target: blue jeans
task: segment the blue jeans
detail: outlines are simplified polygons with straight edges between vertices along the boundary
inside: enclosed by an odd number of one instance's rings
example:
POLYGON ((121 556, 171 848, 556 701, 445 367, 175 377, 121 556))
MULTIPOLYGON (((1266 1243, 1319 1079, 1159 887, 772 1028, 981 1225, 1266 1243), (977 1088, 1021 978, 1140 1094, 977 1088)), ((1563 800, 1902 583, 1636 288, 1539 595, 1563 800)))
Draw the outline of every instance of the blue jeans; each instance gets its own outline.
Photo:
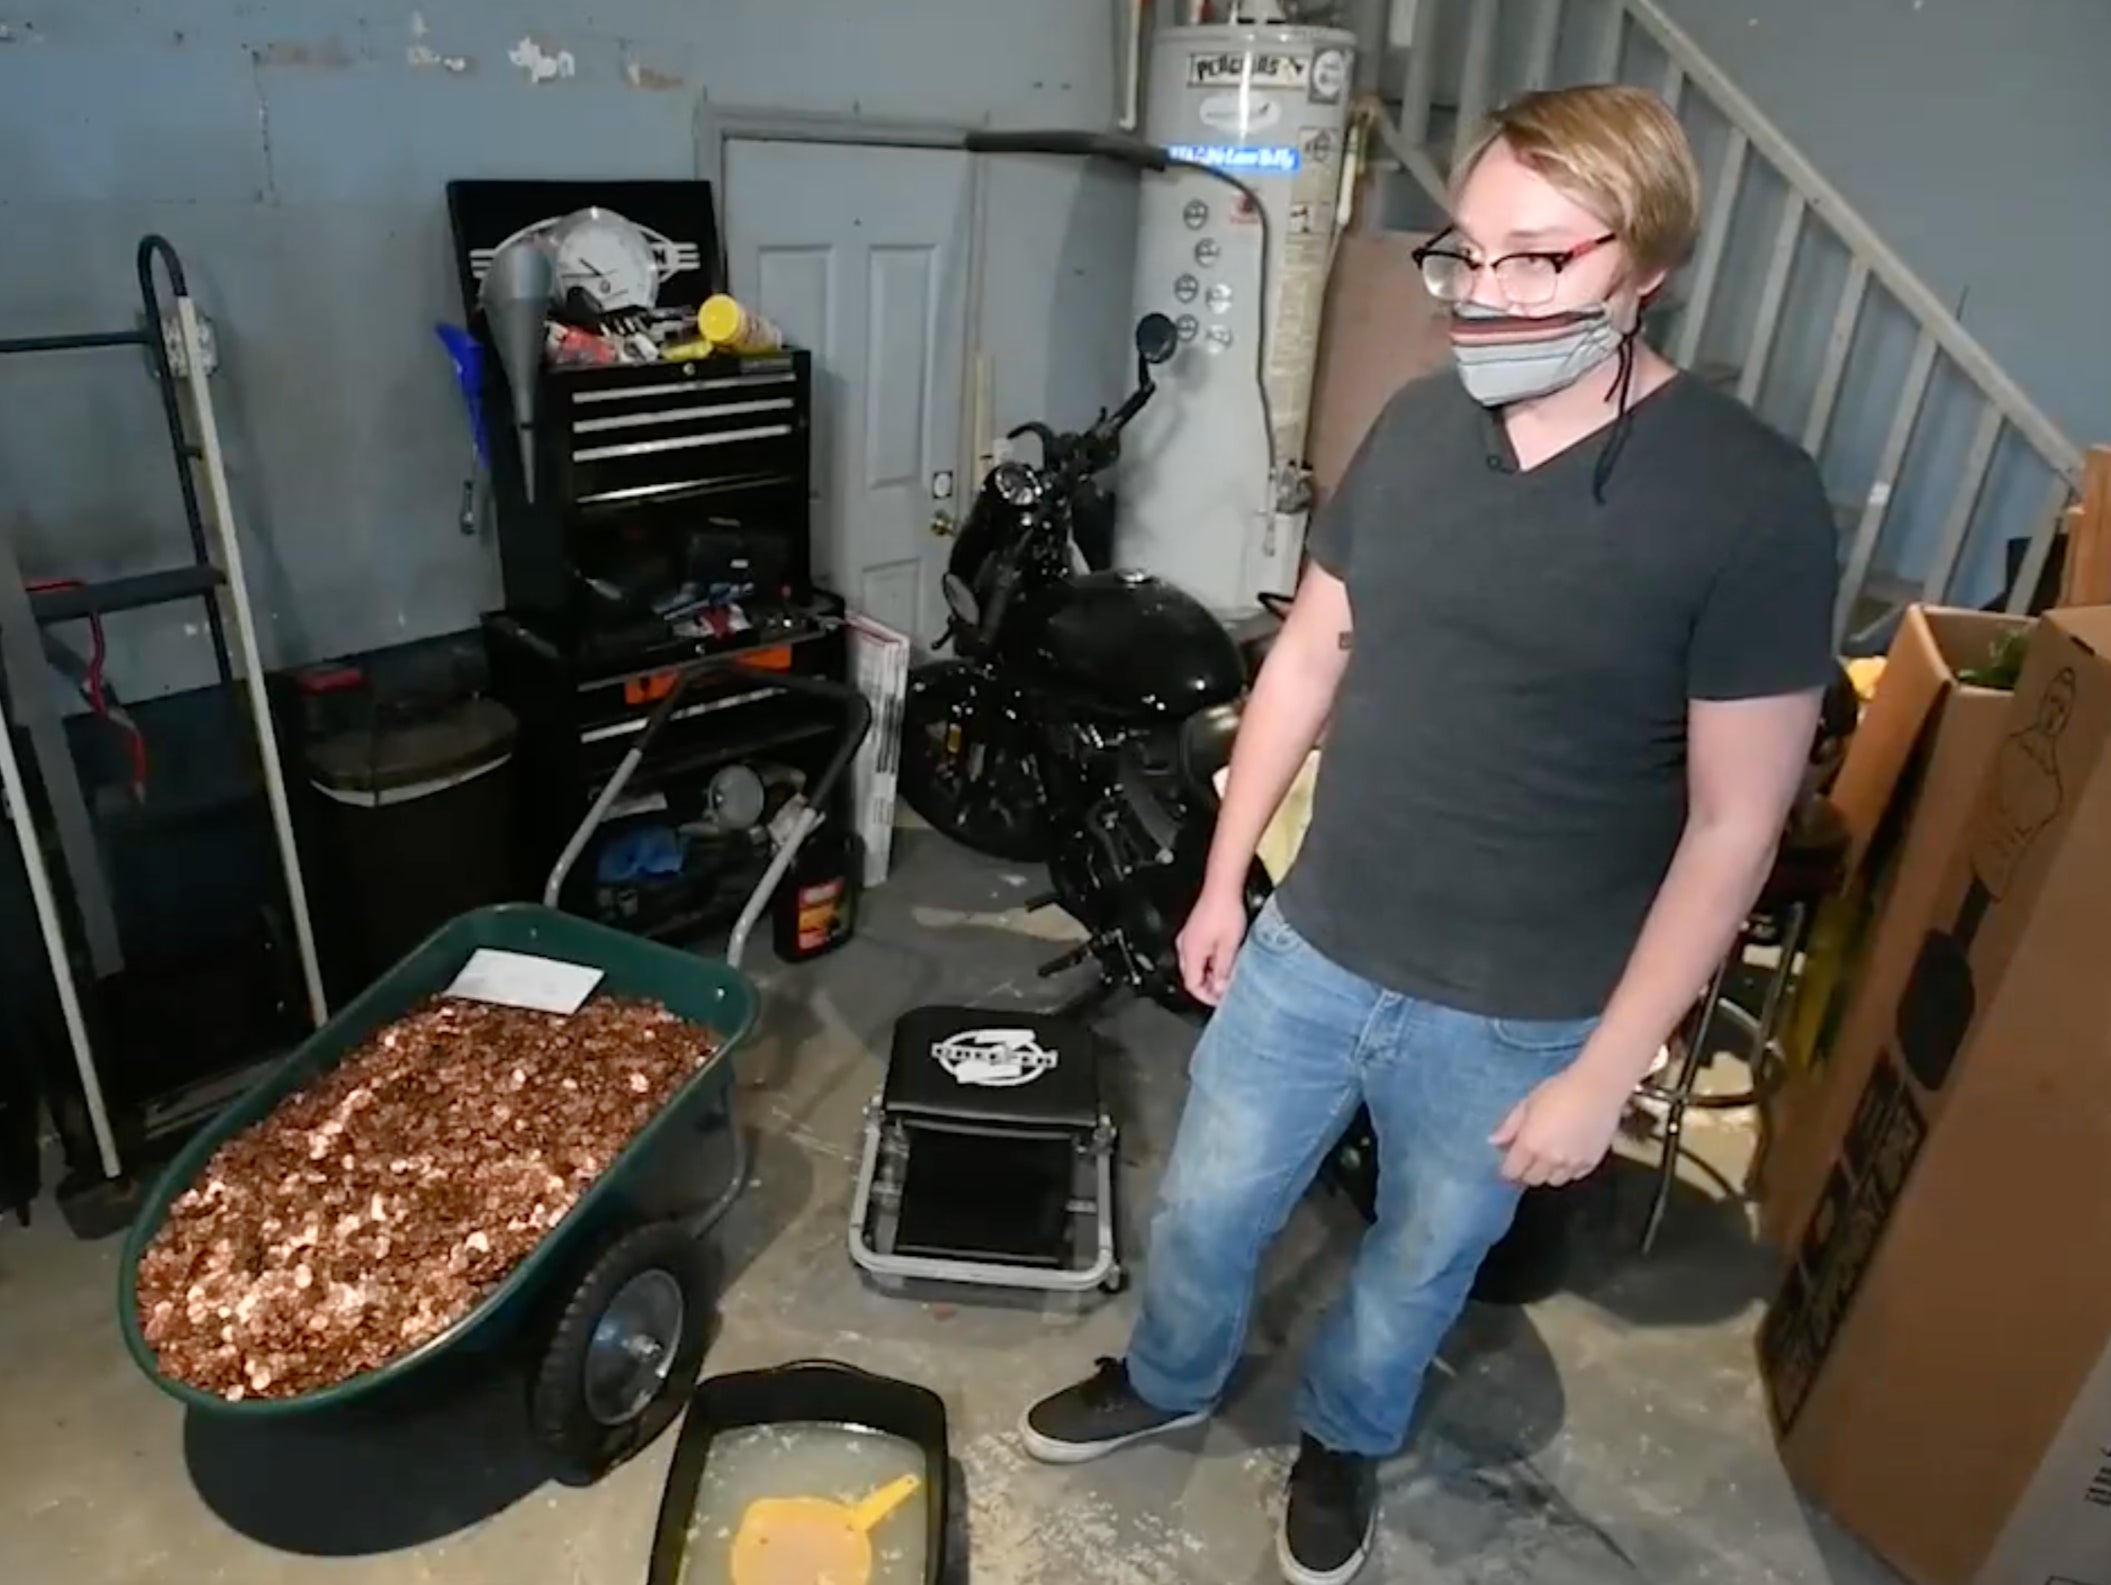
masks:
POLYGON ((1305 1369, 1298 1405, 1300 1428, 1337 1451, 1383 1458, 1403 1446, 1427 1368, 1465 1302, 1480 1263, 1511 1224, 1520 1190, 1504 1180, 1490 1136, 1519 1099, 1574 1060, 1596 1019, 1520 1023, 1467 1014, 1384 990, 1331 962, 1297 934, 1271 901, 1236 958, 1232 983, 1194 1052, 1188 1097, 1153 1221, 1139 1319, 1126 1358, 1132 1386, 1155 1407, 1184 1414, 1214 1407, 1243 1349, 1259 1262, 1360 1104, 1368 1105, 1379 1145, 1379 1202, 1344 1293, 1324 1319, 1305 1369))

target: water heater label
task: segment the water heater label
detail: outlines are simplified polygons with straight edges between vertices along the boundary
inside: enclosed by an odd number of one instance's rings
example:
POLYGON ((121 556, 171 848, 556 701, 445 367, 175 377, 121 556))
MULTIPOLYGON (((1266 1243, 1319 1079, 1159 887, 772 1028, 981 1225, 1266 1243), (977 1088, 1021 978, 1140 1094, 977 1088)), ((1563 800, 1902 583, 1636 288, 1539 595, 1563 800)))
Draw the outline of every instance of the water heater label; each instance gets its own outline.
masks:
POLYGON ((1174 159, 1230 171, 1251 171, 1273 173, 1294 173, 1299 170, 1301 161, 1299 149, 1288 146, 1195 145, 1178 144, 1168 146, 1167 153, 1174 159))
POLYGON ((1201 101, 1197 112, 1205 124, 1221 132, 1236 134, 1266 131, 1281 121, 1283 113, 1280 100, 1259 98, 1248 94, 1227 92, 1208 96, 1201 101))
POLYGON ((1254 89, 1306 90, 1310 86, 1313 62, 1310 56, 1286 54, 1232 51, 1228 52, 1191 53, 1188 59, 1187 82, 1189 87, 1222 87, 1239 85, 1254 89))

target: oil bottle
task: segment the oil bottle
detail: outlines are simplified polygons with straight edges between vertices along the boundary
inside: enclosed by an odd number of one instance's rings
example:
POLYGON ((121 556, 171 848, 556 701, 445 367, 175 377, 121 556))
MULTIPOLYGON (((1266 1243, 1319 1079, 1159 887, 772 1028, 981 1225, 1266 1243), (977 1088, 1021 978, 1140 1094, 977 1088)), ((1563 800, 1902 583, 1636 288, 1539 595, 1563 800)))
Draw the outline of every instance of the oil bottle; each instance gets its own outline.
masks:
POLYGON ((831 822, 814 831, 801 847, 778 888, 773 907, 773 942, 778 959, 789 964, 808 961, 834 951, 853 936, 861 894, 862 854, 859 838, 831 822))

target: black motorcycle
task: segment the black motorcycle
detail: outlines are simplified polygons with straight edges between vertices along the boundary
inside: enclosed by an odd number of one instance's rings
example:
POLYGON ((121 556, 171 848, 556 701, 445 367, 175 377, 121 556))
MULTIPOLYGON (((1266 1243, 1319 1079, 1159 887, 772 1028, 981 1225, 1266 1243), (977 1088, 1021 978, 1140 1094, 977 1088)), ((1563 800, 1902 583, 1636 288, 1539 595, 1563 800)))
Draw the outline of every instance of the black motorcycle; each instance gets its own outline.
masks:
MULTIPOLYGON (((1153 372, 1178 346, 1175 326, 1153 313, 1137 324, 1138 387, 1121 405, 1078 434, 1023 424, 1009 438, 1039 440, 1039 466, 1011 456, 991 470, 958 537, 943 583, 950 619, 938 646, 955 654, 912 671, 905 708, 900 783, 904 799, 933 827, 979 852, 1049 866, 1055 902, 1091 932, 1087 943, 1043 966, 1046 975, 1095 957, 1108 979, 1181 1011, 1194 1007, 1181 983, 1174 941, 1200 889, 1218 801, 1213 778, 1227 762, 1249 676, 1248 660, 1230 632, 1200 601, 1153 575, 1112 569, 1112 502, 1097 480, 1118 459, 1121 432, 1154 395, 1153 372)), ((1266 871, 1253 865, 1248 909, 1266 899, 1266 871)))

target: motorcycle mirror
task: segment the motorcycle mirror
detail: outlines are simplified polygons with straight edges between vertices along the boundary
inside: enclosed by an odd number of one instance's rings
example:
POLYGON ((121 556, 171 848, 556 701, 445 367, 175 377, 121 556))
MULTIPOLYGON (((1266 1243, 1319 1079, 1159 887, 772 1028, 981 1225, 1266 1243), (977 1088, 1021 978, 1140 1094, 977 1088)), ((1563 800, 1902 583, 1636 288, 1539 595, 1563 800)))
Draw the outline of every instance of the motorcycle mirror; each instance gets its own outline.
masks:
POLYGON ((1177 347, 1178 335, 1174 322, 1163 313, 1153 312, 1143 316, 1137 323, 1134 333, 1134 342, 1140 358, 1145 365, 1163 364, 1171 359, 1177 347))

